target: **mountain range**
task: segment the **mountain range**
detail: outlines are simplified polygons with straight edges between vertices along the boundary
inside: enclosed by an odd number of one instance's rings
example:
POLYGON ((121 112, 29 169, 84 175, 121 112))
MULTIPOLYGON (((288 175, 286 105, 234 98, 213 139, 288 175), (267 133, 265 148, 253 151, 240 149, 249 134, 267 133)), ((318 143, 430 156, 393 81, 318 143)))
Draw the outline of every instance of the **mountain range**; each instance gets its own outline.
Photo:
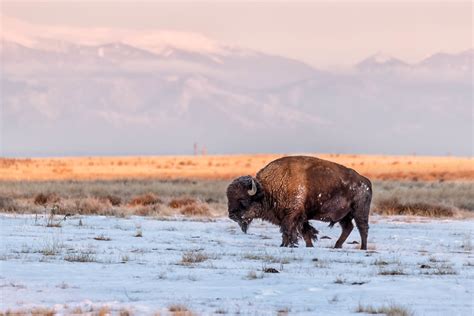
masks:
POLYGON ((412 65, 394 57, 376 54, 345 70, 319 70, 305 63, 287 58, 229 46, 203 50, 168 45, 155 46, 118 42, 85 45, 62 40, 42 39, 30 44, 4 39, 0 48, 1 68, 1 156, 119 155, 140 154, 190 154, 196 141, 211 153, 269 152, 314 152, 455 155, 472 155, 473 71, 474 49, 455 54, 438 53, 412 65))

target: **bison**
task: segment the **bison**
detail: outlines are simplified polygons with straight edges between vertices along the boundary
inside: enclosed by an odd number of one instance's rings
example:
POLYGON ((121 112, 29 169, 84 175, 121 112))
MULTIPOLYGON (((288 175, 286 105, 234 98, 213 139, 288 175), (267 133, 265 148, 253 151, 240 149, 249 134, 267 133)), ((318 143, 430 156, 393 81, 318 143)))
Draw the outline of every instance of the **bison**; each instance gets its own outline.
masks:
POLYGON ((354 219, 361 237, 361 249, 367 250, 368 223, 372 192, 372 188, 370 180, 362 176, 352 169, 329 161, 307 156, 291 156, 278 159, 270 163, 258 172, 255 178, 250 176, 244 176, 237 178, 228 186, 227 191, 229 218, 237 222, 245 234, 253 218, 259 218, 279 226, 282 234, 282 247, 297 247, 299 237, 303 238, 308 248, 313 246, 312 241, 317 239, 317 230, 309 224, 309 220, 317 220, 329 222, 331 227, 336 223, 340 224, 342 232, 334 247, 340 249, 354 227, 352 221, 354 219))

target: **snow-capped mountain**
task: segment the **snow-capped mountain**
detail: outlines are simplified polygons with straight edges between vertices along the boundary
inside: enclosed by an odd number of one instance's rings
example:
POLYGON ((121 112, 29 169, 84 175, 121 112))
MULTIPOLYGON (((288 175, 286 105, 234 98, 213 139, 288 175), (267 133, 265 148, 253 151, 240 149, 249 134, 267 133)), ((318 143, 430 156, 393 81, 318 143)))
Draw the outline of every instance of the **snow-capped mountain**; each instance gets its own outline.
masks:
POLYGON ((356 65, 357 69, 363 71, 379 71, 399 69, 405 69, 410 67, 410 65, 406 63, 401 60, 386 54, 381 53, 377 53, 363 60, 356 65))
POLYGON ((456 54, 441 53, 437 53, 425 59, 419 63, 420 66, 434 68, 440 70, 447 69, 451 69, 457 71, 472 71, 473 66, 474 62, 474 49, 470 49, 456 54))
POLYGON ((416 64, 408 64, 395 58, 374 55, 355 66, 355 70, 347 73, 320 71, 296 60, 218 44, 199 38, 198 43, 174 43, 170 40, 153 45, 153 40, 134 39, 147 45, 136 45, 124 40, 100 43, 75 43, 60 39, 36 39, 19 43, 3 39, 0 51, 2 63, 2 155, 146 154, 189 153, 194 141, 206 144, 210 152, 256 152, 275 151, 420 153, 429 154, 470 154, 472 116, 471 112, 472 80, 465 76, 466 69, 462 67, 445 79, 445 69, 472 60, 472 52, 445 56, 436 55, 416 64))

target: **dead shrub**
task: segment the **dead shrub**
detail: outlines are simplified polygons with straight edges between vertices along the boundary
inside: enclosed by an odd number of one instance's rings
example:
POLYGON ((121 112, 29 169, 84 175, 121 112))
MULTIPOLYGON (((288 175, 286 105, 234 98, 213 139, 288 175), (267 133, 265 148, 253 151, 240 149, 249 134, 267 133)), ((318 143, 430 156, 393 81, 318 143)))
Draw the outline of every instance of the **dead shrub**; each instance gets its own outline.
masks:
POLYGON ((457 211, 455 208, 442 205, 433 204, 421 202, 409 203, 404 203, 400 202, 397 198, 392 198, 379 201, 376 206, 376 212, 383 215, 411 215, 415 216, 436 217, 452 217, 456 215, 457 211))
POLYGON ((141 206, 152 205, 157 204, 162 202, 155 194, 151 193, 147 193, 147 194, 140 195, 133 198, 132 199, 129 203, 130 206, 136 206, 143 205, 141 206))
POLYGON ((34 204, 37 205, 46 206, 44 205, 57 203, 60 201, 60 197, 55 193, 40 193, 36 195, 34 199, 34 204))
POLYGON ((188 251, 184 253, 181 260, 181 263, 185 265, 189 265, 190 264, 203 262, 209 259, 209 256, 206 254, 200 251, 188 251))
POLYGON ((359 304, 355 310, 356 313, 375 314, 383 314, 389 316, 410 316, 414 313, 405 307, 398 305, 394 305, 375 307, 371 305, 367 305, 365 306, 359 303, 359 304))
POLYGON ((18 205, 15 200, 9 197, 0 196, 0 211, 7 212, 17 212, 19 208, 18 205))
POLYGON ((159 205, 146 205, 144 206, 140 206, 136 208, 135 207, 134 213, 135 215, 142 216, 146 216, 157 215, 159 212, 159 205))
POLYGON ((113 214, 112 209, 110 202, 102 200, 95 198, 83 198, 85 199, 76 200, 76 209, 79 214, 86 215, 96 214, 101 215, 109 215, 113 214))
POLYGON ((173 198, 168 204, 168 206, 174 209, 181 208, 185 206, 186 206, 197 203, 197 200, 193 198, 187 197, 183 197, 179 198, 173 198))
POLYGON ((191 216, 207 216, 211 215, 209 207, 206 203, 196 203, 185 206, 181 211, 180 211, 182 215, 191 216))
POLYGON ((122 201, 122 200, 119 196, 113 195, 108 195, 100 197, 101 200, 108 201, 113 206, 117 206, 121 205, 122 201))

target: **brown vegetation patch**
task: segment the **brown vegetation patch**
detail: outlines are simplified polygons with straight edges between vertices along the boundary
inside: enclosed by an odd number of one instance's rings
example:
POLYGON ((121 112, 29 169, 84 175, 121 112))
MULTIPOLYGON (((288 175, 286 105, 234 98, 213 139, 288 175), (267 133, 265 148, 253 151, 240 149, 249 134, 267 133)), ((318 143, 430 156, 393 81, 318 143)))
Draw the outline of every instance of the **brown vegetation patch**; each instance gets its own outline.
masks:
POLYGON ((40 193, 36 195, 34 199, 34 204, 36 205, 40 205, 45 206, 43 205, 58 203, 60 200, 60 196, 55 193, 40 193))
POLYGON ((159 213, 159 205, 143 205, 145 206, 140 206, 134 209, 134 214, 140 216, 149 216, 158 215, 159 213))
POLYGON ((183 197, 179 198, 173 198, 168 204, 168 206, 174 209, 181 208, 185 206, 186 206, 197 203, 197 200, 193 198, 187 197, 183 197))
POLYGON ((147 193, 147 194, 140 195, 133 198, 131 200, 129 203, 130 206, 134 206, 143 205, 141 206, 152 205, 157 204, 162 202, 155 194, 151 193, 147 193))
POLYGON ((9 197, 1 196, 0 197, 0 211, 7 212, 17 212, 19 209, 18 205, 14 199, 9 197))
POLYGON ((198 202, 200 203, 196 203, 185 206, 184 208, 180 210, 181 215, 192 216, 209 216, 211 215, 209 207, 206 203, 198 202))
POLYGON ((426 203, 422 202, 407 203, 400 202, 398 198, 389 198, 391 199, 382 200, 378 202, 375 208, 377 213, 385 215, 411 215, 415 216, 436 217, 452 217, 456 215, 457 211, 455 208, 442 205, 426 203))
POLYGON ((82 199, 74 201, 76 205, 75 210, 78 214, 86 215, 98 214, 101 215, 112 215, 113 211, 110 202, 102 200, 96 198, 92 198, 87 198, 82 199))
POLYGON ((121 205, 122 201, 121 197, 114 195, 108 194, 110 195, 103 196, 99 198, 100 200, 104 201, 108 201, 113 206, 117 206, 121 205))

